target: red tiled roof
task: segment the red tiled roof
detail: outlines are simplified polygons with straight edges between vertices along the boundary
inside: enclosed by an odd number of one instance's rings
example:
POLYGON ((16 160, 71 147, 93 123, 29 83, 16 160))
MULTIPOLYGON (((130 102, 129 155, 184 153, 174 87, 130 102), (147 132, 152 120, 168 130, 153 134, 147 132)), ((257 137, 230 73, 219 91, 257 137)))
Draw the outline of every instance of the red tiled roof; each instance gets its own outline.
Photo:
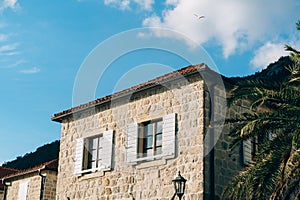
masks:
MULTIPOLYGON (((1 178, 10 174, 18 172, 18 170, 16 169, 9 168, 1 166, 0 167, 0 179, 3 179, 1 178)), ((4 188, 4 184, 3 186, 2 181, 0 181, 0 190, 3 190, 4 188)))
POLYGON ((1 178, 9 174, 14 173, 19 171, 19 170, 11 168, 0 166, 0 178, 1 178))
POLYGON ((57 171, 58 167, 58 158, 53 160, 52 160, 41 164, 31 168, 23 170, 16 171, 15 173, 10 174, 3 177, 2 178, 2 179, 6 179, 15 177, 23 175, 34 172, 40 170, 46 169, 48 170, 57 171))
POLYGON ((55 114, 54 115, 51 119, 51 120, 59 122, 61 122, 62 118, 63 118, 75 112, 77 112, 100 104, 108 101, 112 99, 113 98, 119 97, 134 92, 139 91, 146 88, 158 85, 162 82, 163 82, 177 78, 194 73, 200 72, 198 71, 201 70, 209 69, 206 65, 202 63, 203 64, 192 65, 164 75, 146 82, 129 88, 124 90, 95 100, 69 109, 63 111, 55 114))

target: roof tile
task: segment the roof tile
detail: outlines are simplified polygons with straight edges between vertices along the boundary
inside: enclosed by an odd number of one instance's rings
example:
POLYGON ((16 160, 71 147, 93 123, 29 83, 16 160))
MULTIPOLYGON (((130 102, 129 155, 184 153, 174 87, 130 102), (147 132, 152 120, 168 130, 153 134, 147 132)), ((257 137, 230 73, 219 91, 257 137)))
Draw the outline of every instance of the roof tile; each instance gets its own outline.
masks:
POLYGON ((119 97, 145 88, 153 86, 158 85, 162 82, 166 81, 193 73, 194 73, 201 69, 209 69, 206 65, 202 63, 203 64, 191 65, 186 67, 170 73, 164 75, 146 82, 129 88, 112 94, 92 101, 72 108, 63 111, 55 114, 54 115, 54 116, 50 118, 54 121, 56 121, 60 122, 63 117, 67 115, 71 114, 75 112, 80 111, 107 101, 112 99, 113 98, 119 97))

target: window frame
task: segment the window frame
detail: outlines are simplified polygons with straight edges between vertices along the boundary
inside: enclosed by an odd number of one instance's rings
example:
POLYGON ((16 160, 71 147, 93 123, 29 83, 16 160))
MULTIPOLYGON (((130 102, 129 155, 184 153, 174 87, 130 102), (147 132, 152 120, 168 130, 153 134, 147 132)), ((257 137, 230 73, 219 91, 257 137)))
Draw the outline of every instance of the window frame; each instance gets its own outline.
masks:
POLYGON ((101 169, 103 165, 102 161, 103 151, 103 134, 97 134, 99 135, 90 136, 82 139, 84 140, 83 145, 84 145, 83 148, 82 166, 81 171, 84 172, 93 171, 99 169, 101 169), (96 153, 96 158, 97 159, 93 160, 93 154, 91 154, 91 151, 95 151, 96 153), (95 150, 94 148, 93 139, 97 139, 97 144, 95 150), (92 161, 96 162, 96 167, 93 167, 92 161), (98 152, 101 150, 101 153, 98 152))
POLYGON ((137 147, 138 145, 137 152, 137 160, 141 160, 149 158, 154 158, 161 157, 162 155, 162 146, 163 126, 163 119, 161 118, 157 118, 157 119, 145 121, 140 123, 138 123, 138 142, 137 147), (158 141, 156 137, 160 135, 160 142, 162 144, 157 145, 158 141), (152 127, 151 130, 152 128, 151 134, 149 134, 149 125, 153 126, 152 127), (148 145, 149 139, 150 138, 152 138, 151 145, 152 146, 148 145), (160 149, 160 153, 157 154, 157 149, 160 149), (151 152, 148 156, 148 150, 151 150, 151 152), (159 125, 160 126, 160 130, 158 130, 159 125), (160 125, 157 124, 161 123, 160 124, 160 125))
POLYGON ((151 161, 161 159, 172 159, 176 157, 177 153, 176 149, 178 144, 177 143, 177 113, 166 114, 152 119, 153 120, 162 118, 162 154, 145 157, 138 158, 139 126, 137 125, 147 121, 151 121, 151 119, 144 120, 138 120, 138 122, 134 122, 126 125, 126 153, 125 157, 126 163, 132 165, 136 165, 144 161, 151 161))
MULTIPOLYGON (((113 153, 114 145, 114 131, 112 130, 107 130, 100 133, 95 131, 90 133, 85 133, 88 135, 85 137, 77 138, 75 141, 74 163, 74 165, 73 174, 76 176, 80 176, 87 173, 99 171, 108 171, 112 170, 113 153), (99 162, 101 156, 102 163, 101 160, 96 167, 91 166, 91 168, 87 169, 87 164, 83 163, 85 162, 87 163, 87 152, 88 152, 86 147, 85 149, 85 144, 88 142, 86 141, 93 138, 97 138, 97 137, 102 139, 102 154, 103 155, 99 154, 99 148, 98 148, 97 149, 98 158, 97 159, 99 162), (84 153, 86 154, 84 158, 84 153)), ((99 147, 99 139, 98 141, 98 146, 99 147)))

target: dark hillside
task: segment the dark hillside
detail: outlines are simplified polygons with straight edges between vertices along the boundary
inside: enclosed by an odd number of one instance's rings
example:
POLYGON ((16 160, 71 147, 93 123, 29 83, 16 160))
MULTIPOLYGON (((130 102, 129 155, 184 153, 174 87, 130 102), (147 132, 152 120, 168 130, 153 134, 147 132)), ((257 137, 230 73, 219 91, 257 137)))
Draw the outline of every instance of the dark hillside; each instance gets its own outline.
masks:
POLYGON ((30 153, 26 153, 24 156, 20 156, 18 157, 14 160, 4 163, 3 166, 6 167, 23 170, 23 169, 27 169, 38 165, 54 159, 58 158, 59 154, 59 142, 58 140, 48 144, 46 144, 42 146, 37 148, 36 151, 30 153))
POLYGON ((230 89, 232 85, 234 85, 240 81, 249 80, 257 80, 275 82, 281 82, 291 73, 285 68, 292 65, 293 65, 293 61, 289 58, 291 57, 285 56, 287 57, 282 57, 277 61, 268 65, 268 67, 259 72, 256 72, 255 74, 243 77, 233 77, 229 78, 227 77, 223 77, 224 80, 226 84, 226 89, 230 89))

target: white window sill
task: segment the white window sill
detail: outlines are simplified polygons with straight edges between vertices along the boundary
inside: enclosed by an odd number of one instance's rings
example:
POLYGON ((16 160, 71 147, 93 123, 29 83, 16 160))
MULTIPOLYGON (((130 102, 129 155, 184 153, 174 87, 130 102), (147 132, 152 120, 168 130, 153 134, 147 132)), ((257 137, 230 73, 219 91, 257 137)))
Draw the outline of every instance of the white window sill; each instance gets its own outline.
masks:
MULTIPOLYGON (((104 172, 102 169, 101 172, 99 168, 98 171, 86 170, 82 171, 82 177, 81 175, 80 180, 86 180, 94 178, 102 177, 104 176, 104 172), (89 172, 91 172, 93 173, 85 174, 89 172)), ((95 170, 94 168, 93 170, 95 170)))

